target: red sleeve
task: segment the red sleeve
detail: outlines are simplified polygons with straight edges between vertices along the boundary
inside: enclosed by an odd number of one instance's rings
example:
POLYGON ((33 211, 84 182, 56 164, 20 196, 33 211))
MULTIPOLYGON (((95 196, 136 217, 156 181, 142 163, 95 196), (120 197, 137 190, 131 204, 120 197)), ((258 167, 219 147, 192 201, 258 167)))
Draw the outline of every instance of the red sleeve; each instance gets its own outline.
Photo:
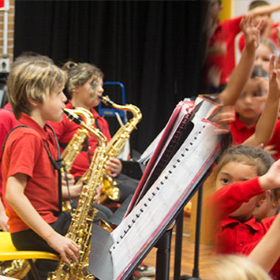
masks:
POLYGON ((25 174, 30 177, 33 177, 33 171, 37 161, 40 159, 40 154, 35 151, 42 151, 42 142, 40 138, 32 133, 27 133, 24 137, 20 137, 13 141, 11 148, 12 152, 10 154, 9 167, 7 177, 12 176, 18 173, 25 174), (25 144, 28 143, 28 145, 25 144))
POLYGON ((205 206, 213 215, 214 213, 214 218, 213 222, 217 223, 239 208, 244 202, 248 202, 251 198, 257 195, 264 193, 263 189, 260 187, 258 177, 253 179, 246 181, 237 182, 231 185, 227 185, 208 197, 206 201, 205 206))
POLYGON ((234 34, 235 36, 241 31, 240 27, 240 23, 243 17, 243 15, 232 19, 226 20, 225 23, 227 26, 228 30, 230 30, 231 34, 234 34))

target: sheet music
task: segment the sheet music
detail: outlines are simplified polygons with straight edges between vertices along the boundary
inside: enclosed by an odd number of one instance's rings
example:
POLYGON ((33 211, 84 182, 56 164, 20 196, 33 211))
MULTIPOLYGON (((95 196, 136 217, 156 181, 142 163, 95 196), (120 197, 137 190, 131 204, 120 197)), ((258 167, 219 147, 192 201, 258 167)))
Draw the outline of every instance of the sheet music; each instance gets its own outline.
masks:
POLYGON ((212 164, 219 146, 221 136, 215 134, 213 125, 205 120, 198 123, 175 155, 155 182, 135 207, 111 234, 113 240, 113 244, 110 249, 110 253, 113 261, 114 275, 114 279, 124 279, 129 268, 134 261, 144 252, 148 245, 161 233, 163 225, 171 221, 176 212, 183 204, 186 198, 195 187, 198 181, 212 164))
POLYGON ((143 196, 143 195, 147 190, 150 186, 149 181, 158 163, 161 158, 174 135, 175 132, 181 123, 182 120, 186 115, 190 117, 194 125, 199 122, 205 117, 206 118, 210 116, 213 110, 217 107, 217 103, 201 97, 198 97, 195 101, 195 107, 192 113, 190 109, 194 102, 190 103, 187 101, 179 102, 173 112, 170 118, 162 136, 154 151, 152 156, 135 192, 130 205, 129 205, 127 213, 129 213, 131 210, 138 202, 143 196))

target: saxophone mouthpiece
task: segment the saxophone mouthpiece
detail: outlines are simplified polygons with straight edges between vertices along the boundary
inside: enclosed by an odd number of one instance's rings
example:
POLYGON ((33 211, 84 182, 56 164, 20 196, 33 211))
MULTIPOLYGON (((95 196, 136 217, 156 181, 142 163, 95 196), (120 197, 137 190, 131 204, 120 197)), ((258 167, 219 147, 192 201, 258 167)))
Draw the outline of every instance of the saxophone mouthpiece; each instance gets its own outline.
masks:
POLYGON ((72 121, 78 124, 82 123, 81 122, 81 120, 79 116, 71 110, 69 109, 64 108, 64 110, 63 110, 67 117, 68 119, 69 117, 70 121, 72 121))
POLYGON ((99 97, 104 104, 108 106, 113 106, 114 104, 114 102, 108 97, 110 96, 101 96, 99 97))

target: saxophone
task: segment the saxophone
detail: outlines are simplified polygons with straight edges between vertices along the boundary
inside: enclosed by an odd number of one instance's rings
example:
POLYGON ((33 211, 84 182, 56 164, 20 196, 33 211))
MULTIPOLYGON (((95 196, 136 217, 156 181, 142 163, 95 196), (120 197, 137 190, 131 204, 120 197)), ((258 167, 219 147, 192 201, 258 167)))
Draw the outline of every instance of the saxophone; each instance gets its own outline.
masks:
MULTIPOLYGON (((73 163, 77 157, 82 148, 82 145, 87 137, 88 137, 91 132, 87 129, 83 127, 80 127, 76 132, 64 150, 63 149, 62 155, 64 167, 61 168, 61 173, 64 174, 64 170, 68 173, 69 173, 72 167, 73 163), (65 170, 64 169, 65 166, 65 170)), ((85 121, 86 126, 87 128, 91 128, 95 122, 95 121, 91 112, 81 107, 77 107, 74 109, 65 109, 64 111, 66 115, 67 113, 65 112, 69 112, 69 110, 79 116, 83 116, 85 121)), ((64 201, 62 205, 62 207, 63 211, 67 211, 71 212, 72 208, 71 205, 70 200, 69 201, 64 201)))
POLYGON ((71 120, 75 121, 88 130, 95 136, 99 144, 95 151, 89 168, 87 173, 86 180, 81 193, 76 210, 74 211, 68 232, 66 236, 77 243, 80 247, 79 260, 77 263, 72 263, 69 265, 61 259, 56 270, 54 272, 50 273, 47 279, 52 280, 79 279, 93 279, 93 275, 90 274, 87 269, 89 261, 88 259, 90 250, 91 238, 91 231, 95 215, 96 217, 97 210, 92 206, 97 199, 98 189, 100 185, 107 160, 107 157, 105 153, 105 149, 107 142, 106 137, 97 129, 88 126, 82 121, 78 117, 75 113, 70 110, 65 109, 66 114, 70 116, 71 120))
MULTIPOLYGON (((65 166, 66 170, 67 173, 71 171, 72 165, 80 151, 81 151, 83 142, 85 141, 86 137, 88 137, 91 132, 86 129, 82 127, 77 130, 75 134, 62 153, 63 162, 65 166)), ((65 112, 67 112, 66 110, 71 110, 71 112, 84 117, 87 128, 93 126, 95 121, 94 120, 93 116, 90 111, 81 107, 78 107, 74 109, 66 109, 65 108, 65 112)))
MULTIPOLYGON (((139 123, 142 118, 141 112, 139 108, 131 104, 119 105, 115 103, 107 96, 101 96, 101 101, 106 105, 117 109, 132 112, 133 116, 126 124, 120 127, 118 131, 117 131, 109 142, 105 149, 108 159, 111 157, 117 157, 120 153, 125 144, 129 138, 132 131, 136 129, 136 125, 139 123)), ((120 191, 116 183, 107 171, 103 176, 102 187, 102 192, 100 198, 100 203, 102 203, 108 198, 114 201, 118 201, 120 197, 120 191)))

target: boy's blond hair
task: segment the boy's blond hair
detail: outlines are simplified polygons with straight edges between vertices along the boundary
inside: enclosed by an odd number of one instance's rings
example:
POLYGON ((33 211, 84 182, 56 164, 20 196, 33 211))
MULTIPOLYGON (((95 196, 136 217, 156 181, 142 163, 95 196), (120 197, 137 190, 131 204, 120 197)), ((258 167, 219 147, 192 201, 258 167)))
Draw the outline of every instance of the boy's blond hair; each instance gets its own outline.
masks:
POLYGON ((20 118, 21 112, 30 115, 32 110, 32 106, 29 100, 35 101, 40 103, 44 101, 46 94, 52 94, 55 90, 59 90, 59 87, 64 87, 67 77, 66 73, 62 70, 56 66, 47 62, 43 61, 34 61, 32 62, 26 62, 19 65, 13 68, 8 77, 7 82, 7 88, 9 103, 10 101, 16 119, 20 118))
POLYGON ((205 280, 267 280, 271 279, 264 269, 257 264, 252 261, 245 256, 235 255, 222 255, 224 256, 219 256, 211 258, 208 265, 208 274, 205 280))

